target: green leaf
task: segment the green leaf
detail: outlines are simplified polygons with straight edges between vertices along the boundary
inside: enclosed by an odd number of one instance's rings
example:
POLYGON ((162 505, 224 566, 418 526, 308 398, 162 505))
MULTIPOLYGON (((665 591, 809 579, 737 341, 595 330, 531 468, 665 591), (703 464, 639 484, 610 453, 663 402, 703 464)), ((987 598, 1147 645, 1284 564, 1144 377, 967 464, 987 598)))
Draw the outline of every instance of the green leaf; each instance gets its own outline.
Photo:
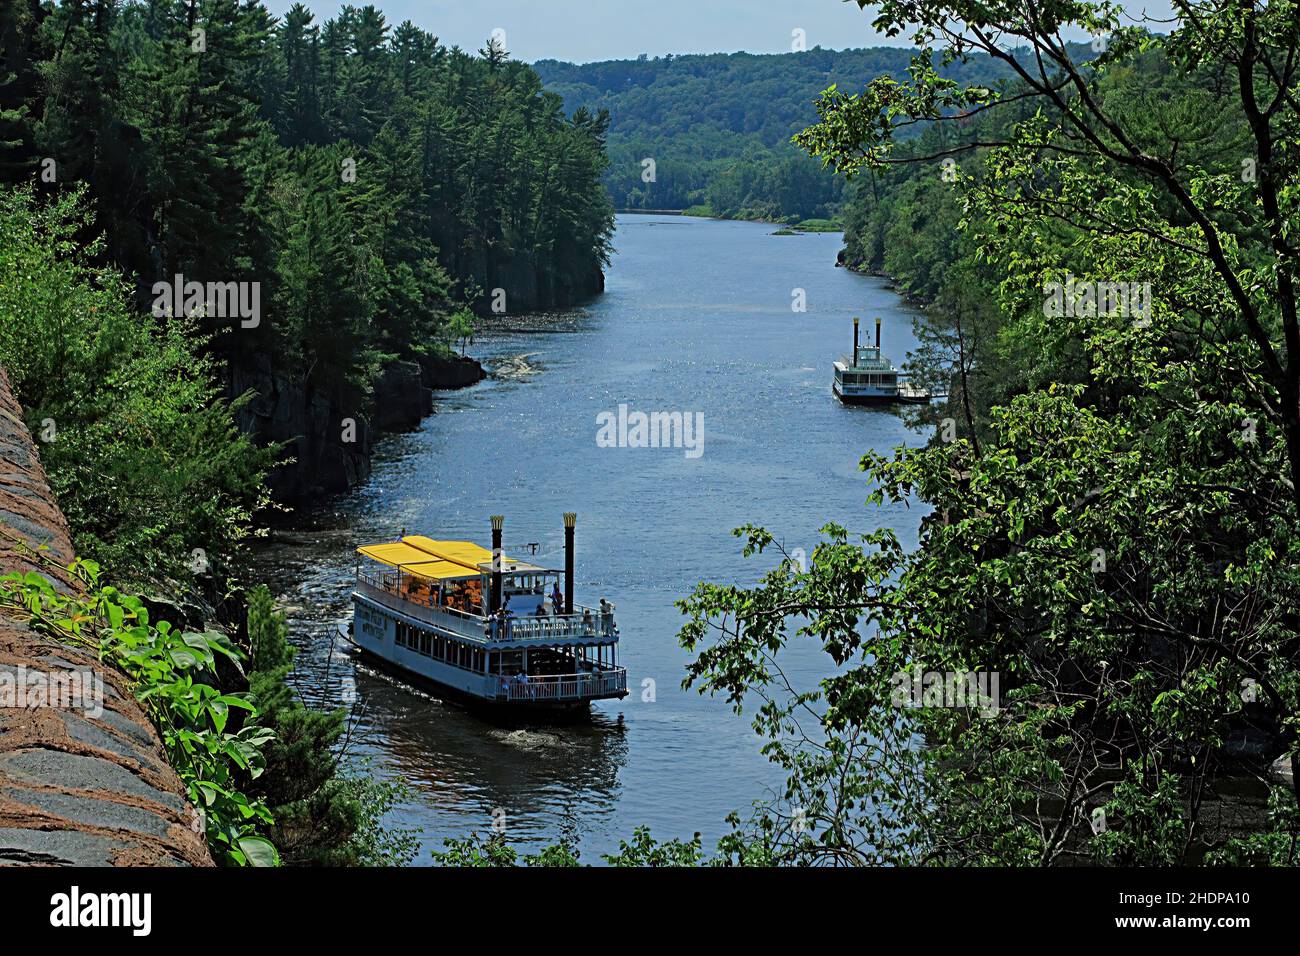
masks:
POLYGON ((248 865, 256 867, 275 867, 280 865, 280 855, 272 843, 264 837, 256 836, 242 836, 237 841, 237 845, 246 858, 248 865))

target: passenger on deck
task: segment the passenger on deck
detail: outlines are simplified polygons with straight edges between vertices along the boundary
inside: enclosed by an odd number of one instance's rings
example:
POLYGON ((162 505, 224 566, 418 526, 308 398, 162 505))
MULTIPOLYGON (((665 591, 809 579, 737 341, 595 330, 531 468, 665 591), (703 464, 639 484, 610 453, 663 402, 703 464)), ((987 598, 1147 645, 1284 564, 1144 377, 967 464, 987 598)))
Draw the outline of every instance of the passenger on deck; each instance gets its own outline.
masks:
POLYGON ((551 596, 551 600, 556 614, 564 614, 564 600, 557 581, 554 586, 551 596))

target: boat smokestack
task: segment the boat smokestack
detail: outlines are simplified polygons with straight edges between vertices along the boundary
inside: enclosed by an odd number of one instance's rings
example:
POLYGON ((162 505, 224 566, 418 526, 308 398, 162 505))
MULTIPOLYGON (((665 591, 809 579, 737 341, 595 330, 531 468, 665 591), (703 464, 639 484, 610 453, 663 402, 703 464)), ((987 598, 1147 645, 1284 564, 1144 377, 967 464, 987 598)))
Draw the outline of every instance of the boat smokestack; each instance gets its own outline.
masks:
POLYGON ((489 612, 494 613, 501 607, 502 591, 502 537, 504 516, 500 515, 490 516, 492 532, 492 567, 490 593, 489 612))
POLYGON ((852 361, 853 366, 857 366, 859 342, 859 318, 855 316, 853 321, 854 333, 852 361))
POLYGON ((881 343, 881 319, 877 316, 875 319, 875 347, 879 350, 881 343))
POLYGON ((572 614, 574 610, 574 543, 576 520, 576 512, 566 512, 563 517, 565 532, 565 612, 572 614))

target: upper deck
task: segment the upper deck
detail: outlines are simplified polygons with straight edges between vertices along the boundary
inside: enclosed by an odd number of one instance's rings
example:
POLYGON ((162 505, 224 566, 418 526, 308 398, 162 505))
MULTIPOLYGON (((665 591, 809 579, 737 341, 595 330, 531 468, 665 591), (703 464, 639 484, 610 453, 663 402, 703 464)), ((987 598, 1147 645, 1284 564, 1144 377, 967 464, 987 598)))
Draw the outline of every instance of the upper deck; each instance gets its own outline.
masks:
POLYGON ((386 575, 361 572, 358 576, 355 595, 412 624, 434 628, 488 649, 510 649, 528 645, 577 646, 617 643, 618 630, 611 613, 602 614, 599 610, 580 606, 574 614, 535 616, 508 616, 501 618, 469 613, 435 603, 429 597, 402 591, 397 581, 386 575))
POLYGON ((842 355, 835 363, 837 371, 849 370, 883 372, 898 372, 889 359, 882 356, 880 346, 861 346, 857 348, 856 363, 852 355, 842 355))
POLYGON ((517 648, 528 645, 569 646, 610 645, 619 641, 612 605, 597 608, 574 604, 570 608, 559 592, 559 572, 488 551, 470 542, 440 541, 411 535, 397 542, 361 547, 357 553, 375 563, 358 561, 356 596, 390 615, 488 649, 517 648), (494 577, 499 589, 496 612, 491 611, 494 577))

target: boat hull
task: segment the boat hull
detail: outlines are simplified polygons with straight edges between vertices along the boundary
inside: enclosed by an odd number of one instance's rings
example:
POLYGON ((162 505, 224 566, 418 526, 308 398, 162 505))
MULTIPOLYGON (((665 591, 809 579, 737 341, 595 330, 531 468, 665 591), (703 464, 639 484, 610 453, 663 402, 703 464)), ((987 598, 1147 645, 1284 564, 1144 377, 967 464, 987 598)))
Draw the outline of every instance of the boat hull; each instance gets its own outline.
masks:
POLYGON ((357 643, 345 624, 340 624, 338 630, 359 658, 377 670, 431 692, 440 699, 495 720, 579 720, 591 716, 590 699, 567 701, 548 701, 504 700, 479 696, 420 672, 403 666, 357 643))
POLYGON ((833 388, 834 394, 843 404, 857 406, 886 406, 902 404, 929 404, 930 396, 926 393, 907 393, 903 392, 883 393, 844 393, 836 382, 833 388))
POLYGON ((543 642, 520 641, 472 643, 464 634, 400 614, 359 593, 354 593, 354 620, 351 629, 342 624, 339 631, 367 659, 396 674, 436 690, 439 696, 491 710, 529 714, 566 714, 588 711, 591 701, 626 697, 626 672, 621 668, 595 668, 575 674, 534 677, 531 682, 515 682, 498 673, 485 672, 485 655, 521 651, 561 644, 562 637, 543 642), (405 633, 452 641, 476 658, 471 666, 460 666, 429 652, 435 641, 423 640, 405 643, 397 639, 400 624, 406 627, 405 633))

